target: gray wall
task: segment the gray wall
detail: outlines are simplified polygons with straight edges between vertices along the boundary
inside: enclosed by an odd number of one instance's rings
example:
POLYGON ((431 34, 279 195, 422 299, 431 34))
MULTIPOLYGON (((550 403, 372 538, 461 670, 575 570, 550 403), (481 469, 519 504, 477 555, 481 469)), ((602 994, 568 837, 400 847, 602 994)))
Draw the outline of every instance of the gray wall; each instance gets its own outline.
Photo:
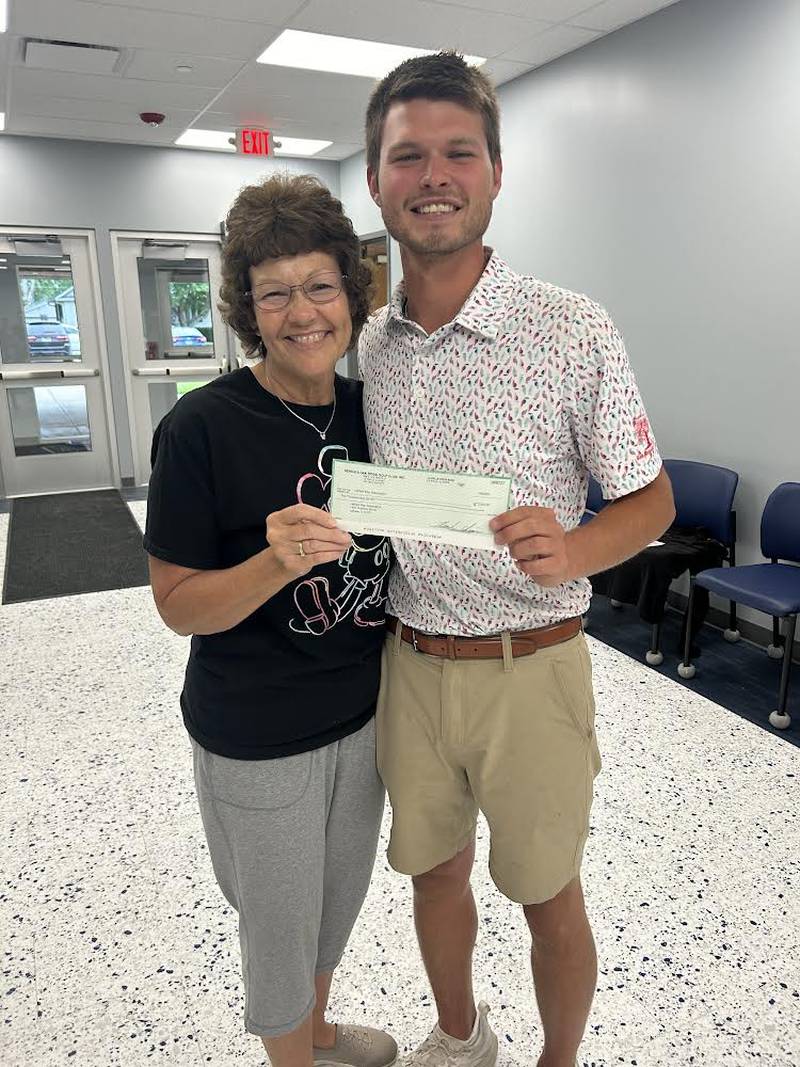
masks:
POLYGON ((121 353, 120 325, 114 284, 109 231, 121 229, 169 232, 219 233, 219 225, 240 188, 275 170, 314 173, 339 195, 338 163, 325 161, 279 159, 274 162, 200 151, 107 144, 79 141, 4 136, 0 136, 0 231, 17 226, 90 228, 96 231, 105 330, 109 357, 113 408, 122 478, 133 477, 133 464, 121 353))
MULTIPOLYGON (((800 3, 796 0, 684 0, 500 88, 504 181, 487 239, 515 268, 588 294, 607 307, 623 333, 663 455, 718 463, 738 470, 739 562, 760 561, 759 520, 767 495, 780 480, 799 480, 800 334, 797 327, 797 289, 800 282, 800 3)), ((342 168, 341 188, 346 207, 367 220, 371 212, 361 155, 342 168)))

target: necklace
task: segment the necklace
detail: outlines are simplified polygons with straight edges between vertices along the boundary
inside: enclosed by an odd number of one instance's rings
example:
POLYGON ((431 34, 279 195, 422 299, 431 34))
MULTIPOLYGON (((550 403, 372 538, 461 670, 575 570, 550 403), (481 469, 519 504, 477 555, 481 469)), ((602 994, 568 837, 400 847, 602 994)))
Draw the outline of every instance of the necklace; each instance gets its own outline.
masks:
MULTIPOLYGON (((288 413, 297 419, 313 429, 319 434, 321 440, 325 441, 328 432, 335 416, 336 410, 336 400, 335 383, 334 388, 333 409, 329 420, 322 431, 312 422, 304 418, 291 409, 281 397, 277 393, 273 392, 273 394, 283 406, 288 413)), ((265 375, 270 383, 271 379, 265 375)))

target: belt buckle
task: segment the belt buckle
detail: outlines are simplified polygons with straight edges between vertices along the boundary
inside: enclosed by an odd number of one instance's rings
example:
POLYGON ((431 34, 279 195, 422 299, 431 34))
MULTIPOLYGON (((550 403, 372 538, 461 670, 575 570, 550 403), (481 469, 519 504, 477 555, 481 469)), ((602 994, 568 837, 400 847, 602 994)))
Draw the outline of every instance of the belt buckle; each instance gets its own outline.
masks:
POLYGON ((419 651, 418 650, 417 639, 417 633, 415 629, 411 627, 412 642, 412 646, 415 652, 419 651))

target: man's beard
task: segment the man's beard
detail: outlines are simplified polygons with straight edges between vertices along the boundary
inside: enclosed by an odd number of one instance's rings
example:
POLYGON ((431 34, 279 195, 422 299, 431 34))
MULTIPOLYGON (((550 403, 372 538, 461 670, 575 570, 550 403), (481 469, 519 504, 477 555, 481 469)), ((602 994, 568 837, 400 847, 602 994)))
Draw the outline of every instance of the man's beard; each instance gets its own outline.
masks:
POLYGON ((402 212, 396 217, 383 215, 383 220, 389 235, 400 244, 416 254, 435 256, 452 254, 482 238, 490 223, 492 212, 492 203, 490 199, 484 212, 472 219, 468 219, 465 226, 459 226, 457 232, 448 233, 443 230, 433 230, 422 238, 413 232, 411 225, 407 227, 399 221, 403 216, 402 212))

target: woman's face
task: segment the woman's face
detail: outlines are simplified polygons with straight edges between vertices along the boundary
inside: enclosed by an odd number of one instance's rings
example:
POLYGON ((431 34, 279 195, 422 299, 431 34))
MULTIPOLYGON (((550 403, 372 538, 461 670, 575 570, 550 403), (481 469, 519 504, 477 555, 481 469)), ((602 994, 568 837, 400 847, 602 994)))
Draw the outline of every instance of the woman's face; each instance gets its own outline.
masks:
POLYGON ((267 351, 271 366, 279 376, 318 379, 332 373, 336 363, 346 352, 352 333, 352 323, 347 295, 344 287, 334 300, 321 304, 313 302, 301 288, 293 289, 288 305, 277 310, 261 310, 255 302, 255 298, 271 291, 270 285, 300 286, 307 281, 311 287, 319 274, 317 289, 323 293, 332 271, 339 280, 341 275, 337 262, 329 253, 312 252, 298 255, 265 260, 250 269, 250 283, 254 298, 253 306, 258 329, 267 351))

